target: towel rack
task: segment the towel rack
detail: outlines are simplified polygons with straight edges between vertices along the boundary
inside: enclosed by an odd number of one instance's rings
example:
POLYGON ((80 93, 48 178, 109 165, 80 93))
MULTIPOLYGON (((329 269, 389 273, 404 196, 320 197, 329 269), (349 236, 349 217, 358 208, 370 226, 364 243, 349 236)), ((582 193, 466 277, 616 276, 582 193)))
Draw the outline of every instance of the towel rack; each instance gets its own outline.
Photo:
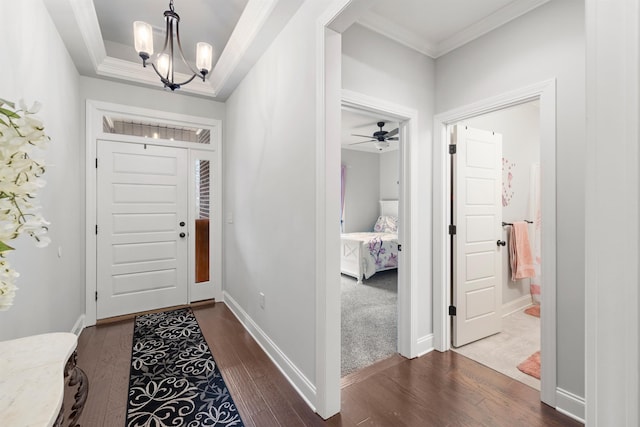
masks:
MULTIPOLYGON (((504 227, 505 226, 511 226, 514 224, 512 223, 502 222, 502 226, 504 227)), ((533 221, 527 220, 523 220, 526 222, 530 224, 533 224, 533 221)))

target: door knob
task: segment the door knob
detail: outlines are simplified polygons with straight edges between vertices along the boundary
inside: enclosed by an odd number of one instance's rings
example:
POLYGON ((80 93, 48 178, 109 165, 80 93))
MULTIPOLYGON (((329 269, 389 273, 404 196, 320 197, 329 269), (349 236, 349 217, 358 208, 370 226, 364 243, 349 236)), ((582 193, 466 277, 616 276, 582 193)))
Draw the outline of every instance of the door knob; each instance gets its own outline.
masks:
POLYGON ((185 222, 183 221, 182 221, 178 224, 182 227, 186 226, 185 225, 185 222))
POLYGON ((506 246, 506 242, 502 240, 497 240, 497 245, 500 246, 506 246))
POLYGON ((183 238, 187 235, 183 232, 182 232, 178 235, 182 238, 183 238))

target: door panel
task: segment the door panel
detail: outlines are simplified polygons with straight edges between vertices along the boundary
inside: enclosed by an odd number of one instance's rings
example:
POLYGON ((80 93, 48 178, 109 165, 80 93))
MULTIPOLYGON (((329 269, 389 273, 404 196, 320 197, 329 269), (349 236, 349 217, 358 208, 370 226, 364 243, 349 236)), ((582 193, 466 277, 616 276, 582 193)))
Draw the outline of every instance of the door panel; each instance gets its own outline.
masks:
POLYGON ((187 154, 185 149, 109 141, 98 141, 98 193, 97 280, 98 286, 97 319, 188 303, 187 268, 187 228, 179 226, 181 221, 187 221, 187 154))
POLYGON ((456 308, 456 314, 453 318, 453 345, 457 347, 499 332, 502 324, 501 314, 502 280, 501 259, 497 242, 501 235, 502 210, 501 199, 501 170, 502 140, 501 135, 457 125, 454 130, 454 142, 457 146, 453 164, 454 195, 453 212, 454 222, 457 228, 453 240, 453 304, 456 308))
POLYGON ((189 225, 192 238, 190 246, 190 289, 191 301, 197 301, 211 299, 222 299, 221 272, 221 217, 222 213, 219 202, 220 185, 219 154, 215 151, 191 150, 189 163, 191 180, 191 206, 194 213, 193 219, 189 225))

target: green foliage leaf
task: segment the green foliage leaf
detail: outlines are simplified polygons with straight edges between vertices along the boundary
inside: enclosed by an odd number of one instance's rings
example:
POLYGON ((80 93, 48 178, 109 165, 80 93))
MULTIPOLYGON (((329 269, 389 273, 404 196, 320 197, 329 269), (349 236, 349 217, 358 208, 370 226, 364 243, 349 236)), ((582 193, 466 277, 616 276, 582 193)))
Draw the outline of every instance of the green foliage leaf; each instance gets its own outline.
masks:
POLYGON ((1 98, 0 99, 0 106, 3 105, 8 105, 10 108, 15 109, 15 104, 12 102, 5 100, 1 98))
POLYGON ((1 241, 0 242, 0 253, 11 250, 14 250, 14 248, 8 245, 1 241))
POLYGON ((12 118, 20 118, 20 116, 16 113, 10 110, 5 109, 0 107, 0 113, 1 113, 6 116, 12 118))

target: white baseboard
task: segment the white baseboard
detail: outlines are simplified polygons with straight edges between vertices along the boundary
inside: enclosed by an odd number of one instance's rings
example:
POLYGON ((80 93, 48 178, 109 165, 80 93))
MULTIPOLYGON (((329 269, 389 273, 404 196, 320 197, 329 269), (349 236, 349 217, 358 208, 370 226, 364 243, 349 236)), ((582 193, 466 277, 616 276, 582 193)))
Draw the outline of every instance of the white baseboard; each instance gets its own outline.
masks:
POLYGON ((86 326, 85 322, 86 318, 85 314, 81 314, 75 323, 70 333, 74 333, 77 337, 79 337, 81 333, 86 326))
POLYGON ((428 335, 421 337, 417 340, 417 357, 419 357, 430 352, 434 350, 433 340, 435 335, 429 333, 428 335))
POLYGON ((316 387, 295 365, 278 347, 229 294, 225 291, 223 294, 223 301, 244 327, 260 346, 315 413, 315 407, 312 402, 316 402, 316 387))
POLYGON ((502 317, 505 317, 529 306, 532 304, 532 298, 530 294, 526 294, 508 303, 502 305, 501 313, 502 311, 502 317))
POLYGON ((556 410, 584 424, 585 422, 585 399, 572 393, 560 388, 556 388, 556 410))

